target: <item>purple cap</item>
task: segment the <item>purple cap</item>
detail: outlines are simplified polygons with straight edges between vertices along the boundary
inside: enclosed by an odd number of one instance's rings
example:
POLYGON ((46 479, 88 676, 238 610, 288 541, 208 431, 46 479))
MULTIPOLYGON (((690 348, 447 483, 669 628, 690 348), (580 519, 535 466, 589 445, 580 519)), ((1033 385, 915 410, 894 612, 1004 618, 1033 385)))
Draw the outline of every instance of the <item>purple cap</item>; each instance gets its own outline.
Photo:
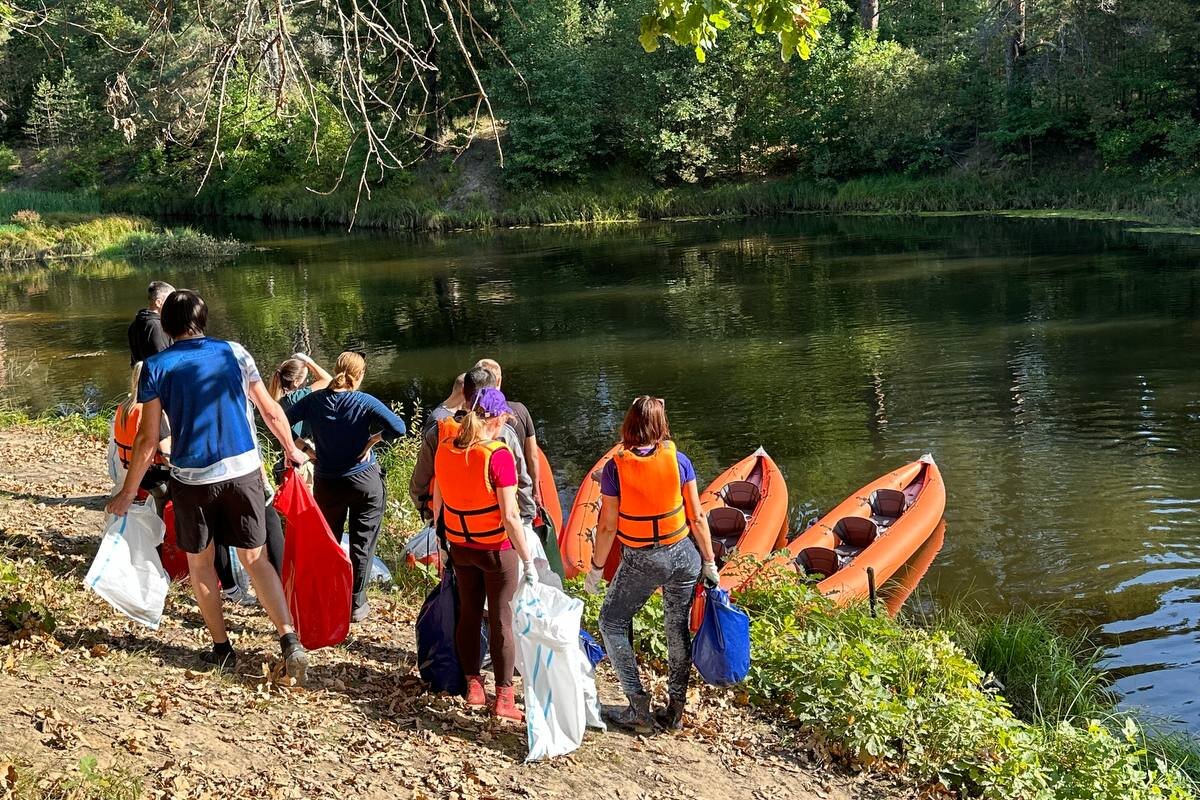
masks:
POLYGON ((493 417, 512 412, 503 393, 498 388, 488 387, 477 391, 473 405, 473 410, 477 410, 489 417, 493 417))

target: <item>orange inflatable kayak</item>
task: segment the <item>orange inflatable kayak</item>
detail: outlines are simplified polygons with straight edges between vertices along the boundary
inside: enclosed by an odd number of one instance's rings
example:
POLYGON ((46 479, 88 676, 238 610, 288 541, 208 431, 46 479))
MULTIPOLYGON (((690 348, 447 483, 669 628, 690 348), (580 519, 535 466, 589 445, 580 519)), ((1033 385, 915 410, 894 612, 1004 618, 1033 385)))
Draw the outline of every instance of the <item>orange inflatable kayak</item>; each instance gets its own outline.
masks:
POLYGON ((943 547, 946 523, 943 518, 937 526, 927 541, 919 547, 913 558, 902 567, 879 593, 891 616, 896 616, 913 593, 921 580, 925 576, 933 561, 943 547))
POLYGON ((538 449, 539 469, 539 488, 543 506, 550 522, 554 525, 554 530, 561 533, 563 526, 561 501, 555 484, 553 472, 546 455, 539 445, 538 449))
MULTIPOLYGON (((600 473, 606 462, 614 456, 620 446, 618 443, 608 450, 585 476, 576 495, 565 526, 560 528, 559 542, 566 578, 588 573, 590 567, 600 505, 600 473)), ((614 546, 611 550, 605 572, 606 578, 610 579, 619 560, 620 547, 614 546)))
POLYGON ((868 567, 873 570, 876 587, 881 587, 899 571, 939 527, 945 507, 945 487, 939 470, 932 457, 927 455, 866 485, 817 521, 789 544, 784 558, 790 559, 796 568, 820 577, 817 589, 840 605, 869 597, 868 567))
POLYGON ((760 563, 776 550, 785 547, 788 527, 788 497, 785 481, 778 467, 764 449, 760 449, 733 465, 710 483, 700 496, 701 506, 708 520, 715 555, 721 570, 721 585, 728 589, 741 585, 748 576, 749 564, 728 559, 733 555, 751 555, 760 563))

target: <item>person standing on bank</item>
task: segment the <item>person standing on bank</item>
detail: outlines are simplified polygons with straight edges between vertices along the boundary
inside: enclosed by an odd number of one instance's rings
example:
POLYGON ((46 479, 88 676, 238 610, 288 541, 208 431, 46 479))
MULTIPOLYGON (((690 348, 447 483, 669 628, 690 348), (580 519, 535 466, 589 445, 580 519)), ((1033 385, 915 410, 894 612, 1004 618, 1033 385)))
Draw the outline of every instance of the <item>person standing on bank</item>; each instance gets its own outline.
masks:
POLYGON ((510 409, 502 392, 494 388, 483 388, 473 394, 471 406, 459 419, 456 433, 437 447, 432 507, 441 520, 450 549, 450 556, 456 575, 461 612, 456 627, 456 649, 467 679, 467 705, 481 708, 489 703, 481 674, 480 631, 486 599, 489 620, 489 639, 496 689, 492 712, 496 717, 521 722, 525 718, 515 704, 513 686, 516 652, 511 604, 520 579, 531 585, 537 579, 518 505, 516 464, 509 446, 499 439, 510 409))
MULTIPOLYGON (((507 424, 518 434, 527 470, 530 478, 532 497, 537 508, 543 507, 543 499, 541 495, 539 447, 536 435, 536 428, 529 410, 524 404, 509 400, 508 405, 513 410, 507 424)), ((502 390, 503 373, 500 365, 495 359, 485 358, 478 361, 474 367, 486 369, 494 380, 494 387, 502 390)))
POLYGON ((382 472, 373 452, 373 446, 381 441, 389 442, 406 434, 406 424, 378 399, 359 390, 365 374, 365 359, 356 352, 343 352, 337 357, 332 380, 328 387, 302 397, 289 407, 286 413, 290 424, 303 423, 312 434, 318 455, 314 472, 313 496, 339 542, 348 522, 350 551, 353 573, 352 622, 362 622, 368 615, 367 587, 386 504, 385 486, 382 472))
POLYGON ((603 716, 617 726, 643 733, 652 732, 655 722, 668 730, 680 729, 691 668, 690 611, 697 579, 715 586, 719 581, 707 520, 700 505, 695 472, 690 460, 672 443, 663 399, 643 395, 634 400, 624 419, 621 432, 622 446, 602 470, 600 511, 591 568, 585 581, 585 590, 596 595, 614 538, 622 545, 620 565, 609 587, 599 615, 599 625, 606 650, 630 706, 614 712, 606 709, 603 716), (654 592, 663 590, 664 621, 668 651, 668 705, 650 717, 650 698, 641 682, 630 636, 632 619, 654 592))
MULTIPOLYGON (((288 676, 303 684, 309 659, 295 632, 280 580, 265 553, 265 487, 253 416, 255 407, 291 462, 303 463, 307 457, 297 450, 284 413, 269 394, 250 355, 239 344, 206 337, 208 310, 203 298, 188 289, 170 293, 162 307, 163 330, 175 343, 144 362, 138 390, 143 419, 155 420, 165 409, 172 435, 170 490, 175 506, 177 544, 188 554, 189 573, 195 597, 213 642, 212 652, 203 654, 203 660, 220 669, 234 669, 237 660, 225 626, 214 559, 216 547, 234 546, 260 601, 277 630, 288 676)), ((158 448, 159 426, 140 425, 123 487, 108 503, 105 511, 116 516, 125 515, 158 448)))
POLYGON ((164 331, 161 323, 160 314, 164 301, 175 289, 170 284, 160 281, 152 281, 148 287, 148 307, 139 311, 127 330, 128 342, 131 356, 130 367, 168 348, 171 344, 171 339, 164 331))

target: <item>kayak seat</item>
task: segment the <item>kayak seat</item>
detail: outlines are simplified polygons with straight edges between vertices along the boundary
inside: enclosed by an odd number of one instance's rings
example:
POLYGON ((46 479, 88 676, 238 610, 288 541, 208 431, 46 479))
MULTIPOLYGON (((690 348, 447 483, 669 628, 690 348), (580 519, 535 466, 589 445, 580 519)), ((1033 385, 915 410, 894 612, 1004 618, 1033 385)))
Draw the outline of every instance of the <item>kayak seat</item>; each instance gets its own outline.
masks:
POLYGON ((843 518, 834 525, 834 532, 840 541, 851 547, 861 549, 865 548, 874 542, 879 534, 879 527, 872 519, 852 516, 843 518))
POLYGON ((837 572, 840 566, 840 559, 836 551, 825 547, 808 547, 801 551, 796 561, 807 575, 819 574, 827 577, 837 572))
POLYGON ((907 507, 907 497, 903 491, 892 489, 877 489, 869 496, 869 503, 874 514, 882 517, 897 518, 903 514, 907 507))
POLYGON ((734 481, 727 484, 723 493, 723 499, 727 505, 747 513, 752 513, 761 500, 761 492, 758 486, 748 481, 734 481))
POLYGON ((710 530, 713 537, 722 539, 733 538, 740 538, 746 527, 746 519, 744 513, 735 508, 725 507, 716 507, 709 511, 707 516, 710 530))

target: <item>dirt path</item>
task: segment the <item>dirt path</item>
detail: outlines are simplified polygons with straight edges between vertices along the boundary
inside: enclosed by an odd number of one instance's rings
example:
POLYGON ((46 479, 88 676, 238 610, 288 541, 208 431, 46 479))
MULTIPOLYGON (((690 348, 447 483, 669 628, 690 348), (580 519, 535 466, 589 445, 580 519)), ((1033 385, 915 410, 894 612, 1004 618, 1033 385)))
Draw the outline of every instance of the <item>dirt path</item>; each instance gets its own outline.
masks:
MULTIPOLYGON (((55 632, 0 648, 0 761, 13 760, 27 795, 39 797, 77 771, 82 757, 95 756, 100 767, 142 782, 154 798, 414 797, 738 798, 894 798, 902 795, 867 778, 843 776, 808 763, 792 732, 731 704, 729 693, 696 691, 695 711, 682 734, 647 738, 590 732, 582 748, 570 757, 526 766, 524 729, 498 725, 454 699, 425 694, 415 670, 413 626, 418 595, 390 592, 373 599, 371 620, 354 628, 346 644, 316 653, 307 690, 278 686, 270 680, 276 649, 265 615, 258 609, 227 610, 241 657, 237 674, 223 677, 199 671, 198 653, 207 641, 197 609, 182 586, 171 591, 162 628, 155 633, 125 620, 80 586, 103 525, 102 505, 107 494, 102 444, 30 429, 0 430, 0 555, 18 564, 25 591, 53 609, 60 625, 55 632)), ((601 666, 601 692, 606 703, 619 701, 610 672, 601 666)), ((6 797, 2 768, 0 797, 6 797)))

